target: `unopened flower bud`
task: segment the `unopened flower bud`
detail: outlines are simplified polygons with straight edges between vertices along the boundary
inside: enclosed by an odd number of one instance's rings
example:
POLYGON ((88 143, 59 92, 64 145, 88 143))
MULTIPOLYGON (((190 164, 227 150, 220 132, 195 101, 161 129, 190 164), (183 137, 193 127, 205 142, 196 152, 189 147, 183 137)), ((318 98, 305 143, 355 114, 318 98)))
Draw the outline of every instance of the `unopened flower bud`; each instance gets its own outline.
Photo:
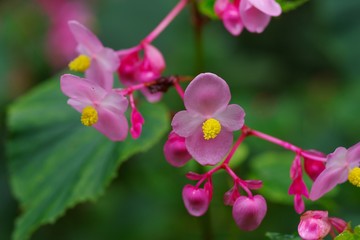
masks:
POLYGON ((267 212, 267 207, 265 199, 260 195, 256 195, 252 197, 241 196, 236 200, 233 206, 232 214, 235 221, 239 228, 246 231, 251 231, 256 229, 261 223, 267 212))
POLYGON ((190 185, 186 185, 183 189, 182 195, 184 203, 185 206, 190 215, 195 216, 201 216, 206 213, 207 210, 210 202, 208 193, 209 192, 204 189, 195 187, 195 186, 190 185))
POLYGON ((168 139, 164 146, 164 154, 166 159, 171 165, 176 167, 180 167, 187 163, 192 157, 188 152, 186 147, 185 144, 185 138, 181 137, 174 132, 170 132, 168 139))
POLYGON ((324 238, 329 233, 331 229, 331 225, 329 221, 328 220, 328 212, 326 211, 307 211, 301 216, 299 225, 298 226, 298 232, 301 238, 305 240, 315 240, 324 238))
MULTIPOLYGON (((314 160, 304 157, 304 165, 305 171, 312 180, 315 181, 315 180, 318 176, 325 168, 325 163, 323 162, 314 160)), ((310 150, 306 152, 308 152, 316 156, 325 157, 326 155, 318 151, 314 150, 310 150)))

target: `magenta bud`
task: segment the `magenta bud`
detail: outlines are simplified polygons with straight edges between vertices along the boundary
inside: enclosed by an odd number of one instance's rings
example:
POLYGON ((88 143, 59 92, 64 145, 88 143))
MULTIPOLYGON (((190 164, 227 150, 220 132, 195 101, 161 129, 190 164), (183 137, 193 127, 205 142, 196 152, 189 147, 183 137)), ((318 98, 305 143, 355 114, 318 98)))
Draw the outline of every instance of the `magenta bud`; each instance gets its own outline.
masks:
POLYGON ((144 123, 144 119, 138 110, 134 108, 131 113, 131 125, 130 132, 133 139, 136 139, 140 137, 142 130, 142 126, 144 123))
MULTIPOLYGON (((305 171, 312 180, 314 181, 325 168, 325 163, 323 162, 314 160, 304 157, 304 165, 305 171)), ((318 151, 314 150, 310 150, 306 152, 313 154, 312 155, 321 157, 325 157, 326 155, 318 151)))
POLYGON ((347 222, 346 222, 343 220, 339 218, 331 217, 330 216, 329 221, 334 228, 335 228, 338 233, 341 233, 346 230, 348 226, 347 222))
POLYGON ((232 214, 235 221, 238 227, 243 230, 247 231, 251 231, 256 229, 261 223, 267 212, 267 207, 265 199, 260 195, 256 195, 251 197, 242 196, 238 197, 233 206, 232 214))
POLYGON ((207 210, 209 206, 210 201, 208 193, 205 189, 197 188, 191 185, 187 185, 183 188, 182 195, 184 203, 185 206, 190 215, 195 216, 201 216, 206 213, 207 210))
POLYGON ((328 212, 326 211, 307 211, 301 216, 299 225, 298 226, 298 232, 301 238, 305 240, 312 240, 321 239, 325 237, 329 233, 331 229, 331 225, 329 221, 328 220, 328 212))
POLYGON ((188 152, 185 143, 185 138, 181 137, 174 132, 172 131, 169 135, 168 139, 165 144, 164 147, 164 154, 166 159, 171 165, 176 167, 180 167, 187 163, 192 157, 188 152))
POLYGON ((189 180, 193 180, 195 181, 200 180, 203 176, 203 175, 193 172, 189 172, 185 175, 189 180))
POLYGON ((245 180, 246 184, 246 186, 250 189, 254 190, 258 190, 258 189, 262 188, 263 184, 261 180, 245 180))
POLYGON ((224 204, 228 206, 233 206, 233 205, 235 202, 240 196, 240 194, 237 188, 234 185, 234 187, 227 191, 224 195, 224 204))

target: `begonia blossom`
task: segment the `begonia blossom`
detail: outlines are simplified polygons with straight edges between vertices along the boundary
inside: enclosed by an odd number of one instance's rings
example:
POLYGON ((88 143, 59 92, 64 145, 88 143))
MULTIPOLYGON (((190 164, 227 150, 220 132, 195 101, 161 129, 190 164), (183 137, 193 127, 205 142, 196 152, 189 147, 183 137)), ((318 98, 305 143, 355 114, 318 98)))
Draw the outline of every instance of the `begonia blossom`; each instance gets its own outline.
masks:
MULTIPOLYGON (((118 69, 119 78, 121 83, 128 87, 141 83, 149 82, 161 77, 161 74, 165 68, 165 61, 160 51, 152 45, 147 43, 144 43, 139 46, 131 50, 126 50, 118 51, 118 55, 121 60, 121 63, 118 69), (143 55, 141 58, 141 51, 143 51, 143 55)), ((152 93, 146 88, 139 90, 142 92, 149 102, 155 102, 160 100, 162 96, 161 92, 156 93, 152 93)))
POLYGON ((241 19, 239 10, 240 0, 236 0, 232 2, 228 0, 217 0, 215 3, 214 8, 215 12, 223 22, 223 23, 225 27, 231 34, 235 36, 239 35, 242 31, 244 27, 241 19))
POLYGON ((80 71, 85 71, 85 75, 87 79, 95 82, 103 88, 108 91, 112 89, 113 85, 113 74, 117 69, 119 65, 120 60, 116 52, 112 49, 104 47, 100 41, 92 32, 82 25, 76 21, 69 21, 69 25, 70 29, 78 44, 77 50, 80 54, 77 58, 70 62, 69 66, 71 70, 80 71))
POLYGON ((241 0, 239 7, 240 14, 242 22, 246 29, 250 32, 260 33, 264 31, 271 19, 271 17, 278 16, 281 14, 282 10, 279 4, 274 0, 241 0))
POLYGON ((327 156, 326 167, 316 179, 313 184, 312 188, 310 192, 310 199, 315 201, 331 190, 338 184, 342 183, 349 179, 350 182, 359 187, 360 187, 360 173, 359 169, 360 159, 360 143, 358 143, 348 149, 343 147, 339 147, 332 153, 327 156))
POLYGON ((243 109, 238 105, 234 104, 228 105, 231 97, 229 87, 225 81, 216 75, 211 73, 204 73, 198 75, 188 86, 184 94, 184 103, 186 110, 176 113, 172 121, 172 126, 175 133, 185 138, 186 148, 196 161, 203 165, 214 165, 221 161, 230 149, 233 142, 233 131, 239 130, 243 126, 245 113, 243 109))
POLYGON ((176 167, 180 167, 186 164, 192 157, 188 152, 186 148, 185 142, 185 138, 181 137, 174 132, 172 131, 169 135, 168 139, 165 144, 164 147, 164 154, 166 159, 171 165, 176 167))
POLYGON ((69 74, 66 74, 61 77, 61 89, 64 94, 70 98, 67 103, 83 115, 81 115, 81 122, 86 126, 92 126, 111 140, 114 141, 121 141, 126 138, 128 130, 128 125, 127 120, 124 114, 128 106, 128 100, 122 95, 114 91, 108 91, 103 88, 92 81, 69 74))

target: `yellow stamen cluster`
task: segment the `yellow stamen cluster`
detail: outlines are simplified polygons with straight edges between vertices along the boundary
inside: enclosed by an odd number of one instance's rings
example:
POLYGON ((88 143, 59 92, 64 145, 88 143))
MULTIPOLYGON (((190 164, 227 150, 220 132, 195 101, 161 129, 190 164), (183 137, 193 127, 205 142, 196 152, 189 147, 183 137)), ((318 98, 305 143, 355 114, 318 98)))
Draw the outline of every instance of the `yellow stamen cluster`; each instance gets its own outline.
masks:
POLYGON ((358 167, 356 167, 351 170, 350 171, 348 177, 349 182, 354 185, 358 187, 360 187, 360 168, 358 167))
POLYGON ((90 66, 91 61, 90 57, 82 54, 70 62, 68 66, 69 66, 70 70, 79 72, 83 72, 87 70, 90 66))
POLYGON ((98 119, 98 114, 95 108, 91 106, 88 106, 83 109, 81 117, 81 123, 86 126, 91 126, 96 123, 97 123, 98 119))
POLYGON ((221 125, 219 121, 213 118, 210 118, 203 123, 202 128, 205 140, 208 140, 216 138, 219 133, 220 133, 221 129, 221 125))

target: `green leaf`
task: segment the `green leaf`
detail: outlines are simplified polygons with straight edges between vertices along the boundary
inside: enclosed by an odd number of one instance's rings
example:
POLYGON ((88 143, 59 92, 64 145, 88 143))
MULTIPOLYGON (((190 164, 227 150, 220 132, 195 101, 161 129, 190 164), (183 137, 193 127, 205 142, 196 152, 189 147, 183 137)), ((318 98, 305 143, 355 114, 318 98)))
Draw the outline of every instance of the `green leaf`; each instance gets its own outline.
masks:
POLYGON ((346 230, 335 237, 335 240, 360 240, 360 225, 359 225, 355 227, 353 232, 350 230, 346 230))
MULTIPOLYGON (((88 200, 96 200, 115 177, 120 164, 135 154, 148 149, 158 142, 163 135, 167 132, 169 124, 168 113, 165 107, 161 104, 150 104, 142 101, 138 107, 145 119, 142 136, 134 141, 129 135, 125 142, 113 142, 109 140, 93 128, 82 126, 79 120, 80 114, 66 104, 67 98, 61 93, 58 79, 54 79, 40 86, 13 104, 10 108, 8 114, 8 124, 10 135, 7 146, 11 181, 13 191, 21 206, 22 214, 17 220, 13 239, 18 240, 28 239, 30 234, 43 224, 51 223, 64 214, 66 209, 74 206, 78 203, 88 200)), ((151 162, 154 159, 146 159, 151 162)))
POLYGON ((268 232, 264 235, 267 237, 272 240, 301 240, 301 238, 299 236, 295 235, 284 234, 271 232, 268 232))
POLYGON ((214 9, 215 0, 201 0, 199 1, 198 2, 198 8, 201 13, 206 16, 212 19, 218 19, 218 17, 215 12, 214 9))
POLYGON ((293 10, 294 10, 302 5, 308 1, 310 0, 276 0, 280 5, 282 9, 283 12, 287 12, 293 10))

